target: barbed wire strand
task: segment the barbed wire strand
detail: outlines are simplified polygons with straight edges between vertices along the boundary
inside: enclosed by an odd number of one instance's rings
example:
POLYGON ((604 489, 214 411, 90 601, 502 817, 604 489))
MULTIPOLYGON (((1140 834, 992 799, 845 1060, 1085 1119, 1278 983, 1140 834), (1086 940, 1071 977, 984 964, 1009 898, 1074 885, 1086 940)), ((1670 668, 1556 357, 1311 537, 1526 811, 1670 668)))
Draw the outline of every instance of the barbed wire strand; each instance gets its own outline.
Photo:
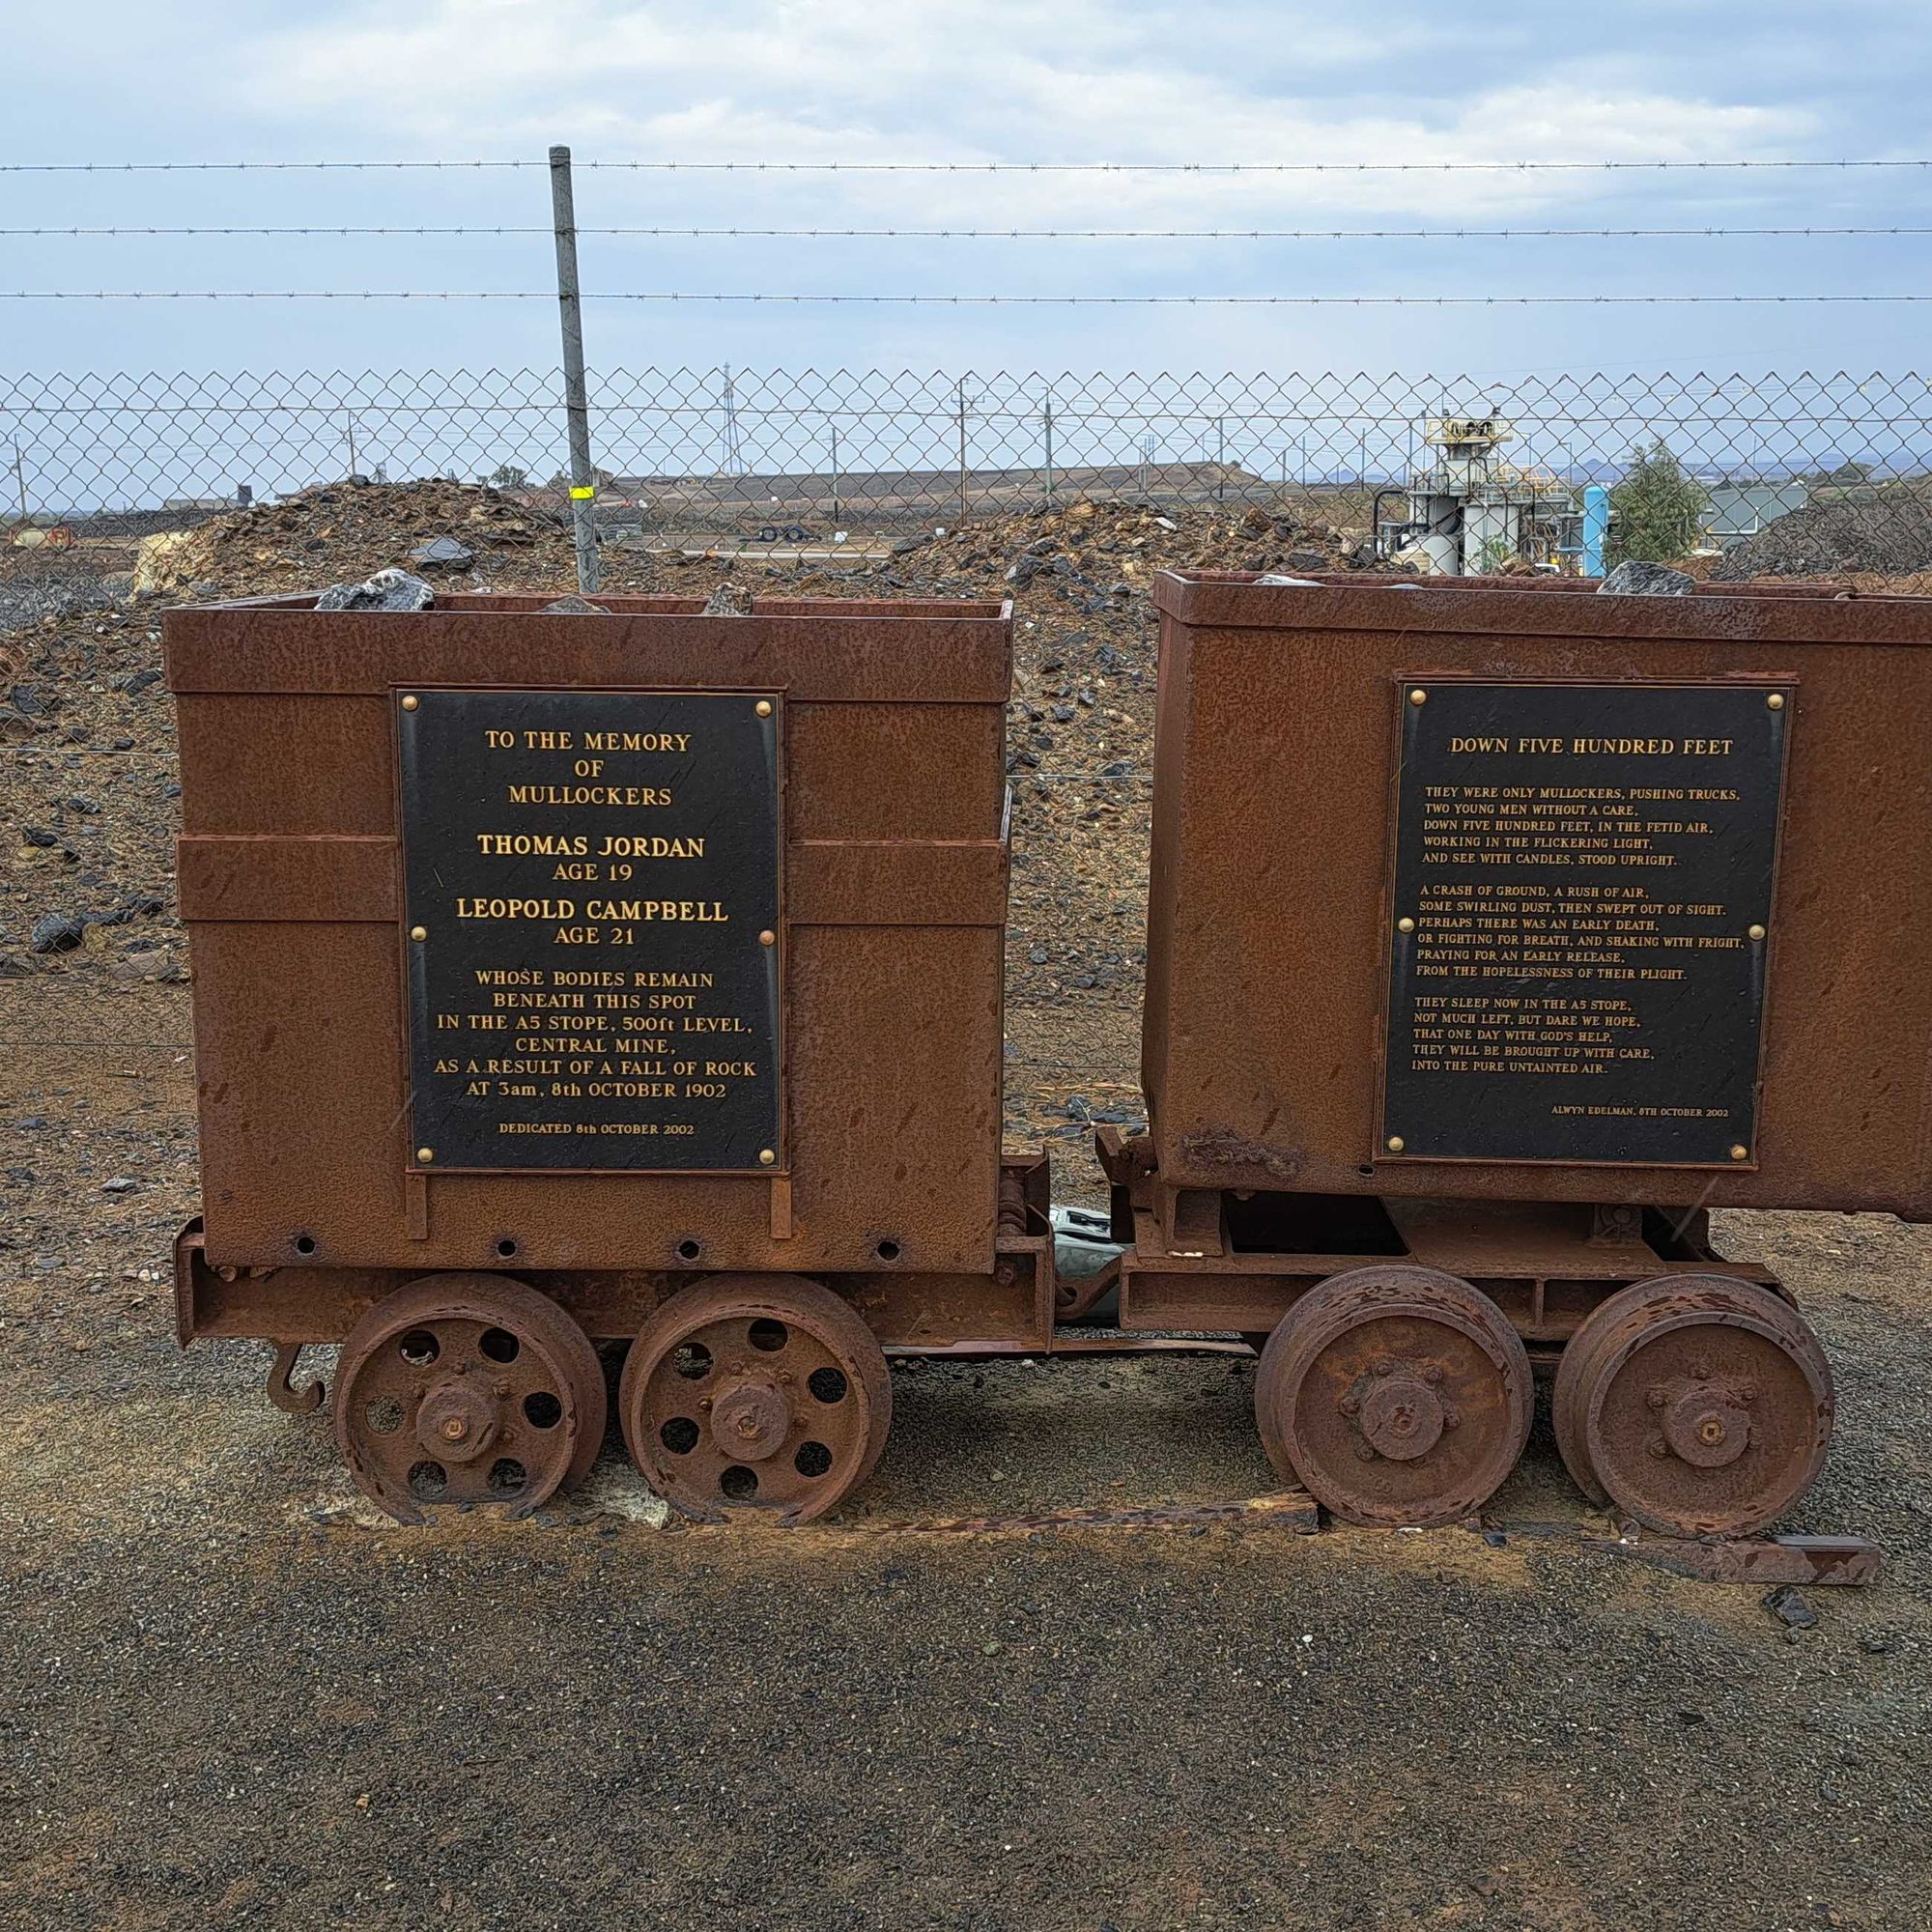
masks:
MULTIPOLYGON (((1765 170, 1895 170, 1932 167, 1932 158, 1897 157, 1394 161, 1295 161, 1230 163, 1158 162, 731 160, 575 159, 575 169, 666 172, 1009 174, 1192 174, 1196 175, 1505 172, 1709 172, 1765 170)), ((549 168, 548 158, 500 157, 469 159, 143 162, 0 162, 0 174, 127 174, 137 173, 450 171, 549 168)))
POLYGON ((1223 174, 1637 171, 1715 171, 1767 169, 1894 169, 1932 166, 1932 158, 1708 159, 1475 160, 1429 162, 1351 162, 1330 161, 1224 163, 1151 162, 924 162, 587 160, 573 165, 596 169, 682 172, 994 173, 1141 173, 1223 174))
MULTIPOLYGON (((492 404, 435 402, 393 403, 382 398, 297 399, 266 405, 185 401, 170 405, 137 404, 105 394, 93 402, 52 404, 11 400, 0 406, 0 414, 24 421, 108 415, 213 420, 330 418, 346 409, 403 414, 412 419, 545 416, 554 406, 546 401, 525 399, 492 404)), ((1163 423, 1178 431, 1209 425, 1234 414, 1266 434, 1333 424, 1315 453, 1347 454, 1365 423, 1384 433, 1433 412, 1420 402, 1412 409, 1292 411, 1202 404, 1195 408, 1116 409, 1062 397, 1056 405, 1057 421, 1076 420, 1083 431, 1114 432, 1163 423)), ((887 402, 843 406, 818 403, 738 401, 732 407, 741 419, 761 423, 895 420, 923 424, 956 424, 957 401, 924 408, 887 402)), ((1875 405, 1857 414, 1843 404, 1799 416, 1726 409, 1720 419, 1728 429, 1763 431, 1794 424, 1878 425, 1890 421, 1875 405)), ((660 406, 616 405, 618 418, 650 413, 668 421, 710 422, 724 406, 711 400, 660 406)), ((1647 406, 1634 401, 1621 410, 1561 415, 1558 421, 1591 431, 1615 429, 1654 419, 1647 406)), ((1040 422, 1039 407, 974 404, 971 414, 979 425, 1032 425, 1040 422)), ((1732 400, 1719 391, 1711 392, 1710 404, 1732 400)), ((1916 427, 1932 419, 1912 417, 1916 427)))
MULTIPOLYGON (((580 299, 603 301, 927 306, 1237 306, 1356 307, 1793 305, 1915 304, 1932 302, 1932 293, 1821 293, 1712 295, 1451 295, 1447 296, 1217 295, 984 295, 584 291, 580 299)), ((555 291, 127 290, 74 291, 0 290, 0 300, 34 301, 102 300, 401 300, 454 301, 556 300, 555 291)))
MULTIPOLYGON (((1367 240, 1573 239, 1899 238, 1932 236, 1932 225, 1593 227, 1474 227, 1397 229, 1214 229, 912 228, 703 226, 579 226, 578 236, 674 239, 778 239, 1347 241, 1367 240)), ((542 226, 427 225, 363 226, 313 224, 297 226, 64 226, 0 227, 0 238, 374 237, 550 237, 554 230, 542 226)))

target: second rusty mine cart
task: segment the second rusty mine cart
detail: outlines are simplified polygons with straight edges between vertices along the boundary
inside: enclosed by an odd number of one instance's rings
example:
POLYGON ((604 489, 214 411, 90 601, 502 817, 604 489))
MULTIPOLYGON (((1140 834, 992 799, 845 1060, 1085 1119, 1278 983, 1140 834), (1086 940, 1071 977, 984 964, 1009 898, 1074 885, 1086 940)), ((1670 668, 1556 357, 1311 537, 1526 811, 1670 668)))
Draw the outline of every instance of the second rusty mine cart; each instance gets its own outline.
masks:
POLYGON ((1151 1135, 1102 1149, 1115 1184, 1124 1327, 1232 1329, 1264 1339, 1257 1419, 1275 1463, 1342 1514, 1380 1522, 1447 1520, 1478 1506, 1516 1460, 1532 1421, 1531 1366, 1557 1366, 1553 1422, 1566 1462, 1584 1492, 1651 1528, 1686 1536, 1758 1529, 1803 1495, 1825 1456, 1834 1401, 1824 1351, 1770 1271, 1713 1251, 1708 1210, 1736 1205, 1932 1214, 1932 996, 1911 913, 1932 886, 1932 788, 1922 745, 1932 715, 1932 603, 1748 586, 1672 597, 1606 597, 1578 582, 1359 580, 1270 586, 1237 575, 1179 574, 1155 582, 1162 626, 1143 1073, 1151 1135))

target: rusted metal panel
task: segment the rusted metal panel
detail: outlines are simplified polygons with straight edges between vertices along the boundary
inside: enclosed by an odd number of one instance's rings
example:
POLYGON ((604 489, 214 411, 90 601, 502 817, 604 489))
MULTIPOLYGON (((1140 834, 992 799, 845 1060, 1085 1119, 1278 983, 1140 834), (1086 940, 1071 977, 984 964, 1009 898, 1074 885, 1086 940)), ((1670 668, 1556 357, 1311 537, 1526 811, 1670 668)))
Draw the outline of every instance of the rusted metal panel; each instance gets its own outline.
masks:
POLYGON ((1162 635, 1144 1068, 1162 1186, 1403 1196, 1887 1209, 1932 1218, 1932 990, 1909 909, 1932 891, 1932 774, 1921 752, 1932 715, 1932 600, 1715 591, 1679 599, 1604 597, 1490 581, 1407 588, 1337 582, 1308 589, 1260 587, 1245 578, 1165 575, 1155 581, 1162 635), (1661 1167, 1386 1160, 1377 1139, 1378 1065, 1384 1026, 1391 791, 1398 753, 1389 694, 1399 677, 1456 676, 1592 683, 1744 681, 1794 691, 1763 1056, 1760 1134, 1749 1170, 1688 1173, 1661 1167))
MULTIPOLYGON (((301 1284, 375 1270, 511 1269, 540 1284, 547 1271, 769 1269, 837 1275, 880 1270, 883 1240, 903 1275, 991 1274, 997 1231, 1005 840, 1001 742, 1010 657, 1004 607, 839 605, 828 618, 800 604, 750 618, 701 618, 688 600, 622 600, 613 618, 542 616, 527 599, 457 598, 432 613, 315 613, 298 603, 169 612, 164 633, 182 724, 185 831, 181 863, 193 965, 209 1267, 284 1269, 263 1292, 279 1340, 308 1339, 286 1302, 301 1284), (749 1176, 411 1173, 403 964, 408 943, 396 895, 397 782, 389 709, 397 690, 440 683, 474 688, 768 690, 782 696, 788 812, 795 807, 785 917, 785 1173, 749 1176), (774 1179, 789 1183, 789 1213, 777 1212, 774 1179)), ((215 1321, 236 1331, 238 1276, 215 1321)))
POLYGON ((995 708, 916 703, 860 704, 815 702, 795 706, 788 720, 787 754, 796 778, 787 800, 788 828, 794 840, 977 839, 1000 820, 1006 785, 1003 712, 995 708))
MULTIPOLYGON (((393 739, 387 697, 367 696, 319 701, 309 696, 269 693, 234 696, 206 694, 178 704, 179 750, 184 778, 183 833, 253 837, 395 837, 393 739)), ((164 639, 174 613, 163 619, 164 639)))
POLYGON ((194 930, 193 958, 209 1252, 219 1262, 415 1267, 679 1267, 683 1243, 698 1241, 707 1266, 805 1270, 874 1266, 868 1231, 898 1239, 909 1267, 963 1268, 990 1264, 1000 1121, 997 928, 799 926, 790 933, 788 1066, 794 1236, 773 1240, 764 1177, 427 1174, 428 1236, 408 1239, 404 1178, 410 1155, 395 939, 381 925, 222 923, 194 930), (955 1009, 941 1024, 939 990, 951 986, 955 1009), (231 1005, 235 985, 249 987, 246 1007, 231 1005))
POLYGON ((1192 627, 1482 637, 1497 640, 1573 639, 1587 642, 1721 641, 1755 646, 1782 640, 1797 645, 1852 643, 1913 647, 1922 640, 1932 614, 1932 599, 1889 594, 1861 595, 1829 583, 1745 582, 1696 585, 1688 597, 1598 597, 1594 582, 1485 578, 1417 580, 1335 574, 1317 579, 1312 590, 1264 585, 1249 572, 1158 572, 1152 586, 1156 608, 1192 627), (1283 612, 1291 599, 1298 606, 1292 615, 1283 612))
POLYGON ((902 1278, 882 1274, 852 1278, 844 1284, 857 1310, 888 1348, 938 1349, 998 1341, 1045 1352, 1049 1331, 1041 1323, 1032 1265, 1006 1264, 990 1276, 980 1274, 933 1275, 902 1278))
MULTIPOLYGON (((976 617, 997 621, 1011 613, 1007 601, 929 598, 877 599, 754 597, 749 600, 749 611, 758 616, 849 616, 897 619, 936 617, 954 623, 976 617)), ((556 602, 556 593, 544 591, 440 592, 435 609, 444 611, 542 612, 556 602)), ((621 616, 702 614, 708 599, 687 595, 600 594, 593 600, 600 611, 621 616)), ((308 593, 273 593, 254 598, 226 601, 220 608, 229 611, 309 611, 315 599, 308 593)))
MULTIPOLYGON (((1053 1260, 1051 1236, 1001 1236, 998 1260, 989 1272, 918 1273, 895 1265, 864 1273, 823 1273, 817 1278, 851 1301, 889 1350, 912 1353, 1044 1353, 1056 1349, 1145 1347, 1125 1336, 1103 1341, 1069 1330, 1057 1342, 1052 1327, 1053 1260)), ((375 1304, 419 1276, 414 1267, 367 1268, 298 1265, 252 1268, 210 1264, 198 1220, 185 1229, 175 1248, 175 1297, 178 1338, 260 1338, 284 1350, 341 1342, 375 1304)), ((556 1301, 595 1340, 630 1340, 661 1303, 701 1276, 682 1270, 606 1269, 572 1271, 519 1268, 514 1277, 556 1301)))
MULTIPOLYGON (((992 705, 794 702, 786 716, 789 834, 796 839, 979 839, 1000 824, 1005 793, 1003 707, 992 705)), ((393 836, 394 752, 388 698, 262 694, 204 694, 178 707, 184 769, 220 772, 220 781, 184 793, 184 830, 190 834, 259 836, 270 825, 282 836, 393 836), (291 765, 290 745, 299 744, 299 757, 291 765)))
MULTIPOLYGON (((1137 1335, 1170 1332, 1230 1332, 1258 1337, 1269 1333, 1304 1294, 1323 1280, 1361 1264, 1361 1257, 1285 1255, 1235 1268, 1217 1261, 1190 1268, 1156 1257, 1143 1265, 1130 1258, 1121 1272, 1121 1327, 1137 1335)), ((1511 1276, 1472 1267, 1462 1278, 1474 1281, 1533 1350, 1559 1348, 1577 1333, 1592 1309, 1624 1283, 1614 1278, 1511 1276)), ((1760 1279, 1762 1271, 1741 1264, 1724 1264, 1702 1271, 1744 1279, 1760 1279)))
POLYGON ((1620 1538, 1585 1537, 1586 1547, 1698 1580, 1730 1583, 1859 1587, 1878 1582, 1884 1570, 1882 1547, 1861 1538, 1799 1535, 1747 1539, 1690 1539, 1657 1536, 1633 1530, 1620 1538))
POLYGON ((794 840, 787 853, 788 914, 793 924, 1004 925, 1007 892, 1007 846, 1000 841, 794 840))
POLYGON ((606 618, 504 611, 495 599, 458 597, 424 612, 329 612, 328 646, 317 649, 317 615, 306 609, 237 606, 172 611, 163 633, 169 688, 179 695, 246 693, 377 697, 409 683, 459 687, 478 684, 480 666, 503 685, 787 690, 796 702, 1005 704, 1008 688, 1009 618, 991 606, 966 606, 957 617, 897 617, 890 605, 813 615, 735 616, 727 627, 699 614, 618 613, 606 618))
POLYGON ((177 842, 177 892, 184 921, 369 923, 393 922, 400 914, 397 842, 390 837, 347 836, 229 838, 188 834, 177 842))

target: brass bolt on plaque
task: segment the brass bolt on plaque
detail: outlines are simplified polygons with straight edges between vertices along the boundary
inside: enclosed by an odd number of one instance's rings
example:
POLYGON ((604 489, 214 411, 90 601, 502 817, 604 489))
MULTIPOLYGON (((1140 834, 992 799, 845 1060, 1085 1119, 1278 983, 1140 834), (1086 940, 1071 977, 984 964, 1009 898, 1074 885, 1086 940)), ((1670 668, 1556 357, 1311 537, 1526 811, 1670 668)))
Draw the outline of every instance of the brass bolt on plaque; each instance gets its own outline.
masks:
POLYGON ((425 926, 417 925, 411 928, 410 938, 414 942, 425 942, 428 936, 425 926))
POLYGON ((416 1161, 421 1164, 429 1164, 433 1162, 435 1156, 432 1149, 425 1147, 416 1149, 416 1161))
POLYGON ((1775 711, 1782 709, 1785 701, 1784 696, 1777 693, 1769 694, 1766 700, 1768 708, 1775 711))
POLYGON ((1415 921, 1408 917, 1403 917, 1397 923, 1397 929, 1404 934, 1412 933, 1415 929, 1415 921))
POLYGON ((1753 941, 1763 941, 1767 935, 1767 928, 1762 923, 1753 923, 1748 928, 1748 937, 1753 941))
POLYGON ((1414 688, 1408 694, 1408 702, 1413 705, 1421 705, 1427 702, 1428 694, 1424 689, 1414 688))
POLYGON ((769 699, 758 699, 755 705, 755 714, 760 718, 770 718, 773 713, 773 705, 769 699))
POLYGON ((1386 1147, 1389 1151, 1399 1153, 1404 1151, 1405 1143, 1401 1136, 1390 1136, 1386 1142, 1386 1147))
POLYGON ((1744 1144, 1736 1144, 1729 1149, 1730 1158, 1735 1161, 1742 1161, 1748 1158, 1748 1150, 1744 1144))
POLYGON ((401 700, 401 707, 406 711, 415 711, 419 706, 419 698, 414 696, 404 696, 401 700))
POLYGON ((768 928, 760 931, 758 938, 761 946, 770 947, 776 944, 776 932, 768 928))
POLYGON ((775 1164, 777 1155, 773 1150, 766 1149, 760 1151, 758 1157, 760 1164, 768 1166, 775 1164))

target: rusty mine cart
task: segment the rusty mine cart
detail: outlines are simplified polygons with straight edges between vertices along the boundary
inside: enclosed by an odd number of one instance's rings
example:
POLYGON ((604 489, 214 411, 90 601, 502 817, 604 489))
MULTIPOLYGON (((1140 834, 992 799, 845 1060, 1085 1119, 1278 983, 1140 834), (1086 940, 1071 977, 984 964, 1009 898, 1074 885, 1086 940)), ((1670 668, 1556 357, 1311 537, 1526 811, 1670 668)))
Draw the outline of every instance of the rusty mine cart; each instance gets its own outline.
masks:
POLYGON ((1046 1158, 1001 1151, 1009 610, 993 604, 758 600, 750 616, 703 616, 696 599, 611 597, 607 615, 551 613, 540 596, 449 596, 420 613, 317 612, 308 597, 172 611, 164 622, 185 774, 178 888, 192 945, 205 1209, 177 1245, 180 1338, 255 1336, 275 1344, 278 1399, 301 1346, 339 1342, 333 1422, 355 1481, 399 1518, 452 1501, 534 1509, 587 1469, 607 1428, 602 1343, 628 1346, 615 1401, 628 1453, 650 1486, 693 1517, 746 1506, 807 1521, 862 1483, 887 1440, 891 1352, 1040 1353, 1091 1345, 1077 1319, 1117 1289, 1119 1347, 1178 1332, 1243 1337, 1258 1352, 1256 1421, 1281 1482, 1352 1522, 1431 1526, 1479 1512, 1523 1451, 1541 1373, 1571 1475, 1634 1534, 1699 1552, 1704 1574, 1869 1575, 1868 1546, 1747 1540, 1792 1509, 1819 1471, 1833 1422, 1830 1365, 1782 1284, 1711 1247, 1707 1214, 1727 1206, 1932 1213, 1932 997, 1898 907, 1925 902, 1932 604, 1749 585, 1671 598, 1597 597, 1582 583, 1369 579, 1274 586, 1228 574, 1163 575, 1161 628, 1143 1065, 1150 1132, 1098 1135, 1121 1259, 1085 1282, 1057 1277, 1046 1158))

